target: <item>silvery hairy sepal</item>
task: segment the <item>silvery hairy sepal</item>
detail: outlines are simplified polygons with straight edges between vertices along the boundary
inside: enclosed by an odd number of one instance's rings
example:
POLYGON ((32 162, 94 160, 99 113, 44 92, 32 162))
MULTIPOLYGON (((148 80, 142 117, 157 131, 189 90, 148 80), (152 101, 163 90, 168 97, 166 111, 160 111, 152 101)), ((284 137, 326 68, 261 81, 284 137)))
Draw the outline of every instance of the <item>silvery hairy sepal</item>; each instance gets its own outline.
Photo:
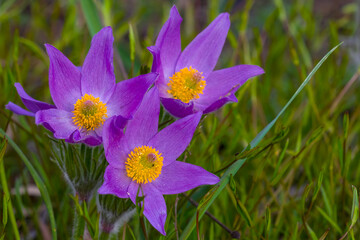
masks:
POLYGON ((119 230, 124 224, 126 222, 128 222, 135 213, 135 209, 130 199, 122 199, 112 195, 100 195, 100 193, 97 197, 97 208, 100 214, 99 228, 101 232, 108 234, 116 234, 119 230))
POLYGON ((91 198, 93 194, 102 183, 105 170, 107 164, 106 161, 103 147, 90 147, 84 144, 70 144, 62 140, 58 140, 52 139, 53 144, 52 145, 53 159, 63 173, 66 180, 72 189, 75 196, 78 195, 80 201, 87 201, 91 198))

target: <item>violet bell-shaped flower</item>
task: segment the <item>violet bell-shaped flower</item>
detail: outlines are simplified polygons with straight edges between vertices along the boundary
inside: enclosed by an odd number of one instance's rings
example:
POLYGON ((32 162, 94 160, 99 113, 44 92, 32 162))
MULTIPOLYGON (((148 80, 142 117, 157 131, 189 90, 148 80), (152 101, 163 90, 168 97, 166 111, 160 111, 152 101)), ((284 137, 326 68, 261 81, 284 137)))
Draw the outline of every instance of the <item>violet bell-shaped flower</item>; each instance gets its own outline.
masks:
POLYGON ((61 52, 51 45, 47 44, 45 46, 50 59, 49 76, 49 85, 51 96, 55 106, 46 104, 35 100, 29 97, 23 90, 20 84, 15 85, 22 100, 31 112, 28 112, 9 102, 8 108, 16 113, 33 116, 34 114, 36 124, 42 124, 53 132, 56 139, 64 139, 69 142, 82 142, 94 147, 102 143, 102 127, 109 117, 115 116, 126 119, 131 119, 141 102, 145 93, 154 82, 159 74, 151 73, 143 75, 127 80, 116 83, 113 66, 113 42, 114 40, 111 27, 106 27, 101 30, 93 37, 90 48, 82 67, 77 67, 70 62, 61 52))
POLYGON ((228 102, 238 102, 234 94, 248 79, 264 73, 263 69, 255 65, 240 65, 229 68, 213 71, 225 42, 228 31, 230 27, 229 13, 222 13, 205 29, 193 39, 191 43, 181 52, 180 26, 182 21, 176 6, 173 6, 170 12, 170 17, 163 26, 157 38, 155 46, 149 47, 149 51, 153 54, 154 59, 153 61, 152 72, 158 72, 159 76, 155 83, 159 90, 159 94, 162 103, 166 110, 174 116, 180 118, 198 112, 209 113, 218 109, 228 102))
POLYGON ((115 195, 120 198, 130 198, 136 205, 136 196, 145 196, 141 203, 144 208, 144 215, 154 227, 165 236, 165 231, 164 227, 167 215, 166 206, 163 195, 181 193, 189 190, 201 185, 211 185, 219 182, 219 178, 215 175, 198 166, 176 160, 184 151, 190 142, 202 115, 200 112, 188 116, 177 121, 158 132, 158 126, 160 107, 160 102, 157 89, 154 86, 146 95, 138 110, 135 114, 133 119, 129 121, 124 133, 117 125, 116 119, 109 119, 104 126, 103 140, 106 158, 109 164, 105 172, 103 184, 98 191, 99 194, 110 194, 115 195))

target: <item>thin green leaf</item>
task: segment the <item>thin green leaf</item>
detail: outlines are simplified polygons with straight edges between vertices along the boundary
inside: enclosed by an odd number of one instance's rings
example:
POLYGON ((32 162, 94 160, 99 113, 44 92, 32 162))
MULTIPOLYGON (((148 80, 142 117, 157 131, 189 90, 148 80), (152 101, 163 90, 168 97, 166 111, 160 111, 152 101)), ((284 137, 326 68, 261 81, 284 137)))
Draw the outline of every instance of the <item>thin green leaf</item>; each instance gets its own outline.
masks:
POLYGON ((90 216, 88 212, 88 208, 86 203, 84 200, 83 205, 83 210, 84 214, 83 216, 87 224, 87 227, 89 231, 91 237, 94 238, 95 234, 95 227, 91 220, 90 216))
POLYGON ((8 217, 7 211, 8 213, 8 208, 9 196, 5 194, 4 193, 3 200, 3 217, 2 221, 4 226, 6 226, 8 217))
POLYGON ((326 230, 324 234, 318 239, 320 240, 325 240, 330 230, 329 228, 328 230, 326 230))
POLYGON ((292 240, 297 240, 298 238, 297 239, 299 226, 297 223, 294 231, 292 235, 292 239, 291 237, 292 240))
POLYGON ((352 204, 351 219, 352 220, 351 223, 352 227, 357 221, 359 216, 359 201, 357 189, 355 186, 352 186, 353 192, 353 200, 352 204))
POLYGON ((293 101, 296 97, 308 83, 313 76, 328 57, 343 43, 340 43, 328 52, 320 61, 314 68, 307 77, 294 94, 284 107, 281 110, 277 116, 260 132, 250 144, 252 147, 257 146, 257 145, 264 137, 270 129, 271 129, 278 119, 293 101))
MULTIPOLYGON (((40 191, 42 197, 45 203, 46 207, 48 211, 50 222, 52 234, 52 239, 57 239, 56 226, 56 224, 52 207, 52 205, 49 194, 46 187, 44 183, 29 160, 13 140, 7 136, 3 129, 0 128, 0 132, 1 136, 6 137, 6 138, 9 143, 17 153, 24 163, 29 171, 36 184, 40 191)), ((2 176, 5 174, 1 174, 2 176)))
POLYGON ((130 52, 131 68, 130 74, 129 77, 133 77, 134 71, 135 55, 135 37, 132 25, 129 22, 129 36, 130 52))
POLYGON ((326 212, 322 209, 320 207, 316 206, 316 208, 319 212, 324 218, 326 220, 333 226, 336 231, 340 234, 342 233, 341 229, 337 223, 333 220, 332 220, 330 216, 326 214, 326 212))
POLYGON ((349 122, 349 115, 350 114, 346 113, 343 118, 343 122, 344 136, 345 140, 348 136, 349 122))
POLYGON ((322 136, 322 135, 324 131, 324 127, 320 127, 318 128, 314 131, 312 133, 310 137, 306 142, 306 146, 310 145, 313 142, 317 140, 318 140, 319 137, 322 136))
POLYGON ((271 211, 269 206, 267 206, 265 215, 266 225, 266 232, 269 233, 271 228, 271 211))
POLYGON ((314 202, 316 200, 317 196, 322 184, 323 176, 323 170, 322 170, 319 175, 318 181, 314 191, 313 197, 312 198, 312 202, 314 202))
POLYGON ((316 240, 318 240, 318 238, 315 233, 310 226, 306 223, 305 224, 305 225, 307 229, 308 233, 309 232, 311 239, 316 240))
POLYGON ((131 24, 130 22, 129 25, 129 34, 130 50, 130 59, 133 63, 135 59, 135 37, 132 25, 131 24))
POLYGON ((246 208, 243 204, 239 199, 236 199, 237 205, 237 210, 244 219, 248 226, 251 227, 253 226, 251 218, 246 208))
POLYGON ((306 211, 306 200, 313 185, 313 182, 309 183, 311 184, 306 185, 306 186, 302 195, 302 199, 301 203, 302 202, 301 206, 302 206, 304 214, 306 211))
POLYGON ((230 187, 234 194, 235 196, 236 194, 236 181, 234 179, 232 173, 230 176, 230 182, 229 180, 230 184, 230 187))
POLYGON ((205 196, 201 199, 197 208, 198 210, 199 211, 203 209, 211 199, 216 192, 216 191, 218 188, 218 186, 217 185, 212 188, 212 189, 207 192, 205 196))
POLYGON ((85 215, 84 214, 81 206, 79 200, 78 196, 75 196, 69 195, 72 200, 74 201, 76 210, 80 215, 81 216, 85 215))
POLYGON ((13 229, 15 238, 16 240, 20 240, 20 236, 13 209, 9 191, 7 183, 6 176, 3 159, 4 154, 7 146, 7 142, 6 139, 2 139, 2 141, 0 145, 1 149, 0 150, 0 173, 1 183, 4 194, 4 201, 7 201, 6 207, 7 209, 7 213, 3 213, 3 218, 5 214, 6 216, 6 223, 7 221, 7 217, 11 218, 10 219, 10 222, 13 229))
POLYGON ((97 240, 99 235, 100 230, 99 225, 100 227, 100 214, 97 214, 96 222, 95 227, 95 229, 94 238, 92 239, 97 240))
POLYGON ((47 56, 41 48, 34 42, 28 39, 19 37, 19 43, 20 43, 27 47, 38 56, 41 58, 42 62, 48 65, 48 58, 47 56))
POLYGON ((289 144, 289 140, 288 138, 283 149, 279 157, 279 159, 275 168, 271 181, 272 182, 274 181, 276 177, 283 159, 284 159, 285 154, 289 144))

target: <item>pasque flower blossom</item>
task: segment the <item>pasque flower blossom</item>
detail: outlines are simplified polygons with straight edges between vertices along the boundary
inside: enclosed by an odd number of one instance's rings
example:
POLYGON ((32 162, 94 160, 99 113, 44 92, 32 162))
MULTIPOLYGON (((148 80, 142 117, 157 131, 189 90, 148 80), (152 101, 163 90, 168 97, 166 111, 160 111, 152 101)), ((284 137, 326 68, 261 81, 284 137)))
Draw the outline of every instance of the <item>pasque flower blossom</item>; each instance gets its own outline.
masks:
POLYGON ((181 48, 180 27, 182 20, 175 5, 171 10, 169 18, 162 28, 157 38, 155 46, 149 47, 149 51, 153 54, 154 58, 152 72, 159 72, 159 77, 156 82, 161 100, 163 105, 169 113, 176 117, 183 117, 198 112, 208 113, 218 109, 228 102, 238 102, 234 94, 239 88, 243 84, 250 78, 264 73, 263 69, 254 65, 240 65, 229 68, 213 71, 225 42, 230 25, 229 14, 225 13, 220 14, 210 25, 199 34, 195 38, 182 52, 181 48))
POLYGON ((82 67, 75 67, 61 52, 51 45, 46 44, 45 46, 50 59, 49 76, 49 86, 51 95, 55 106, 35 100, 27 95, 19 83, 15 84, 19 94, 24 104, 31 112, 27 111, 12 103, 7 104, 7 108, 19 114, 33 116, 35 116, 36 123, 43 125, 54 133, 54 137, 60 139, 65 139, 69 142, 83 142, 89 145, 93 146, 101 144, 102 138, 102 127, 106 120, 113 116, 118 116, 119 118, 130 119, 136 111, 142 100, 144 95, 150 86, 155 81, 157 74, 151 73, 116 83, 114 74, 113 63, 113 37, 111 27, 105 27, 93 37, 90 49, 82 67))
POLYGON ((138 110, 135 114, 133 119, 129 121, 124 134, 118 126, 120 119, 113 118, 108 120, 104 125, 103 140, 106 158, 109 164, 105 172, 103 184, 98 191, 99 194, 112 194, 122 198, 129 198, 136 204, 136 196, 144 196, 143 204, 145 216, 154 227, 160 232, 165 235, 165 231, 164 226, 167 214, 165 201, 163 195, 170 194, 176 194, 187 191, 200 185, 209 184, 215 184, 220 180, 217 176, 209 172, 198 166, 176 160, 183 152, 191 141, 194 132, 201 118, 202 113, 196 113, 176 121, 170 125, 158 132, 158 124, 160 108, 160 102, 157 89, 154 86, 145 96, 138 110))

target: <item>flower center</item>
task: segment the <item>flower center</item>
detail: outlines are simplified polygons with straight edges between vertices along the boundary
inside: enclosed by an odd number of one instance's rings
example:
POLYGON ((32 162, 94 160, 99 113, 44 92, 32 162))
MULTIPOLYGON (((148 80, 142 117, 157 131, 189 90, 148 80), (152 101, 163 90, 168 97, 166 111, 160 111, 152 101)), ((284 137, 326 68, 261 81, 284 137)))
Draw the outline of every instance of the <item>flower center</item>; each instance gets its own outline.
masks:
POLYGON ((132 180, 137 182, 138 184, 151 182, 157 178, 161 173, 162 168, 163 164, 163 158, 159 152, 155 149, 151 147, 147 146, 140 146, 142 147, 137 147, 133 149, 133 151, 129 154, 127 159, 125 163, 127 175, 128 177, 132 178, 132 180))
POLYGON ((186 67, 175 73, 169 78, 171 79, 167 85, 170 89, 167 92, 172 95, 176 99, 178 99, 185 103, 189 103, 191 100, 199 98, 199 94, 203 94, 203 90, 206 86, 206 82, 203 77, 201 72, 198 71, 190 66, 189 68, 186 67))
POLYGON ((77 101, 74 105, 74 111, 72 111, 74 115, 72 118, 75 125, 79 127, 79 129, 86 129, 87 131, 94 130, 102 125, 107 117, 107 109, 106 104, 102 103, 99 98, 96 98, 91 95, 85 94, 82 98, 77 100, 77 101))

